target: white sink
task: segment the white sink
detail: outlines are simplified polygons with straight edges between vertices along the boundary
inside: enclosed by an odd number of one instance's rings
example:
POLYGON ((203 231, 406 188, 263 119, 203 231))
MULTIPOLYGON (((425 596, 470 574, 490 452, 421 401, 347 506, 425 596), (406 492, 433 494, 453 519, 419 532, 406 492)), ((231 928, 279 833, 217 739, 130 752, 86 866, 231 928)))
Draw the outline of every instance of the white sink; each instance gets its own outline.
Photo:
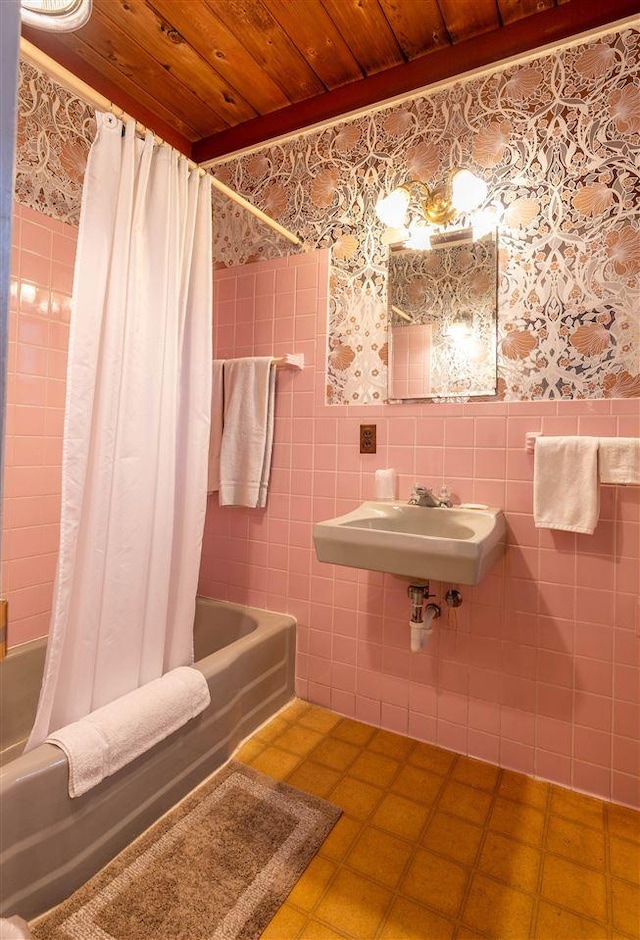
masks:
POLYGON ((494 508, 473 509, 465 508, 429 508, 395 502, 367 501, 348 514, 315 524, 313 534, 318 561, 390 573, 413 580, 435 580, 466 584, 477 584, 504 552, 506 524, 502 510, 494 508))

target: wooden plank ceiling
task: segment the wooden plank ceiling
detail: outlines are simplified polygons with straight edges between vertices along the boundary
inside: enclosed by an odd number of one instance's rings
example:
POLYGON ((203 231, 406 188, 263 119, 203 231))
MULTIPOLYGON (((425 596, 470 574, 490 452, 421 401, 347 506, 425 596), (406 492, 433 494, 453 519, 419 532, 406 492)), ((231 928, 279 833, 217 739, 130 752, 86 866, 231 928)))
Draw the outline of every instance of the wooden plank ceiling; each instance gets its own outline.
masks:
POLYGON ((93 0, 93 14, 84 27, 72 33, 56 34, 24 27, 23 33, 30 42, 200 163, 418 88, 637 13, 639 0, 93 0))

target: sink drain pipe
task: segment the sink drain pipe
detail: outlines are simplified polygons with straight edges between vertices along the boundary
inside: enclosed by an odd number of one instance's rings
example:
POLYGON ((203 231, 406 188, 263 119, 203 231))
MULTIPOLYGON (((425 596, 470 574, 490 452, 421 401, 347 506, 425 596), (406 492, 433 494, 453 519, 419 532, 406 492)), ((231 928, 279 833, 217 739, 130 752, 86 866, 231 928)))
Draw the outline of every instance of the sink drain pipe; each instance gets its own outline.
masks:
POLYGON ((433 632, 432 621, 440 616, 441 612, 440 606, 432 602, 427 604, 425 609, 425 600, 434 595, 429 594, 429 583, 425 585, 409 585, 408 593, 411 603, 411 615, 410 624, 411 636, 410 647, 412 652, 418 652, 422 650, 433 632))

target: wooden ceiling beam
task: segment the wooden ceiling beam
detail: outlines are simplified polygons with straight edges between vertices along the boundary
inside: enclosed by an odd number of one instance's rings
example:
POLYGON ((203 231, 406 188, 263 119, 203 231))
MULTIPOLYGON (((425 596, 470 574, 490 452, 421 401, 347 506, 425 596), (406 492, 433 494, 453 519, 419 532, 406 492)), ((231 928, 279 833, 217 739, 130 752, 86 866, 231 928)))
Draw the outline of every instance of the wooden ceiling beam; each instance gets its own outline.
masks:
POLYGON ((321 94, 195 142, 192 149, 192 158, 200 163, 205 163, 295 132, 383 102, 469 71, 491 65, 498 62, 615 22, 638 13, 638 0, 574 0, 512 23, 498 30, 480 34, 469 40, 433 52, 340 88, 321 94))

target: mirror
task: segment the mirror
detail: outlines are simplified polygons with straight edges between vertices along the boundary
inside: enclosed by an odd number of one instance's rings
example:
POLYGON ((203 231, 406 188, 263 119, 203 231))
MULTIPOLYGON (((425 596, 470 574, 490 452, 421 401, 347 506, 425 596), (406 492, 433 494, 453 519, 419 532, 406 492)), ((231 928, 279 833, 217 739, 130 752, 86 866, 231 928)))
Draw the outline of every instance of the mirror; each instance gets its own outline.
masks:
POLYGON ((389 366, 388 398, 391 402, 412 399, 465 397, 496 394, 497 240, 495 231, 474 241, 470 230, 442 235, 432 241, 431 250, 407 249, 401 246, 390 248, 388 274, 389 366))

